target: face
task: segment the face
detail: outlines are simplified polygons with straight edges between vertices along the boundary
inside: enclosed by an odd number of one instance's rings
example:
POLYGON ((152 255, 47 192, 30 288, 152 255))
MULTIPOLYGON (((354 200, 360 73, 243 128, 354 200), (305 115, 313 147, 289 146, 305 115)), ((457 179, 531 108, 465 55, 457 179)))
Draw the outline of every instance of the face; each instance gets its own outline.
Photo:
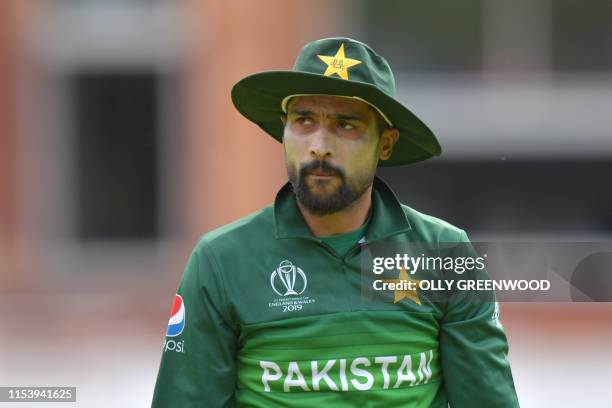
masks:
POLYGON ((391 154, 393 146, 400 134, 396 129, 381 130, 379 123, 383 123, 379 114, 369 105, 356 99, 331 96, 301 96, 290 99, 287 109, 287 115, 283 119, 285 124, 283 142, 285 149, 286 166, 289 179, 299 202, 310 212, 317 215, 325 215, 337 212, 349 206, 364 194, 372 184, 379 158, 386 160, 391 154))

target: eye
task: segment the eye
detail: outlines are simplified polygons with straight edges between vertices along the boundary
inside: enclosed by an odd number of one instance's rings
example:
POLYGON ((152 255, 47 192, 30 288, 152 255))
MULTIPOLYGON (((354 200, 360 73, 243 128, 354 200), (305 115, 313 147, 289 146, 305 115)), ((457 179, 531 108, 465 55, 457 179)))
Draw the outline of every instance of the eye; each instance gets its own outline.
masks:
POLYGON ((313 122, 311 118, 310 117, 300 116, 295 119, 296 124, 297 123, 303 125, 311 125, 313 122))
POLYGON ((338 125, 341 129, 350 130, 355 128, 355 126, 348 122, 344 121, 339 121, 338 125))

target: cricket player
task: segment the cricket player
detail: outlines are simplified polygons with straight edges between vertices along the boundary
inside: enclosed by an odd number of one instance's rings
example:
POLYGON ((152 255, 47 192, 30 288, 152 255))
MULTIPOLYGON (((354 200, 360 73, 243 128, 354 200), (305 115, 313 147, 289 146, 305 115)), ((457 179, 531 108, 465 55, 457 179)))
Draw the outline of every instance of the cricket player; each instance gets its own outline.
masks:
POLYGON ((239 81, 232 89, 232 101, 239 112, 284 145, 288 182, 278 191, 274 203, 254 213, 202 236, 188 260, 173 305, 152 403, 153 407, 301 407, 512 408, 519 407, 507 354, 508 346, 496 302, 459 302, 450 294, 446 303, 432 302, 417 290, 391 293, 391 302, 375 301, 363 296, 362 254, 383 242, 469 243, 466 232, 444 221, 419 212, 399 202, 392 190, 374 174, 378 166, 406 165, 440 155, 442 150, 432 131, 395 98, 395 80, 387 61, 365 44, 348 38, 326 38, 304 45, 292 70, 255 73, 239 81))

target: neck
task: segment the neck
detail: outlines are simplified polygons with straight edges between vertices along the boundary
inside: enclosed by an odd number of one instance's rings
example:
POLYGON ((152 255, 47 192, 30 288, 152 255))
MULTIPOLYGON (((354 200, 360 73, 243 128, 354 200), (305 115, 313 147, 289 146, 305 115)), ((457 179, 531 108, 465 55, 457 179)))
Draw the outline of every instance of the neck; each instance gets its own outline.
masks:
POLYGON ((371 205, 372 185, 356 200, 356 201, 346 208, 335 213, 321 216, 310 213, 299 201, 297 203, 307 225, 315 237, 320 237, 344 233, 353 231, 360 227, 366 221, 371 205))

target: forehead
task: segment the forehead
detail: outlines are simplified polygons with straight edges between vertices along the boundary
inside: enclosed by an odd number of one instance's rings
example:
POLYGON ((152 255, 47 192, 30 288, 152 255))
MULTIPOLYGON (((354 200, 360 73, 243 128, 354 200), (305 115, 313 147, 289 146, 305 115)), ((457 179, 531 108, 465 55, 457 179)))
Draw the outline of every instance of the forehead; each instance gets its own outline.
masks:
POLYGON ((299 111, 322 112, 328 113, 351 114, 358 114, 361 116, 368 117, 373 114, 372 109, 368 104, 354 98, 328 95, 309 95, 305 96, 297 96, 292 98, 288 101, 287 108, 288 113, 299 111))

